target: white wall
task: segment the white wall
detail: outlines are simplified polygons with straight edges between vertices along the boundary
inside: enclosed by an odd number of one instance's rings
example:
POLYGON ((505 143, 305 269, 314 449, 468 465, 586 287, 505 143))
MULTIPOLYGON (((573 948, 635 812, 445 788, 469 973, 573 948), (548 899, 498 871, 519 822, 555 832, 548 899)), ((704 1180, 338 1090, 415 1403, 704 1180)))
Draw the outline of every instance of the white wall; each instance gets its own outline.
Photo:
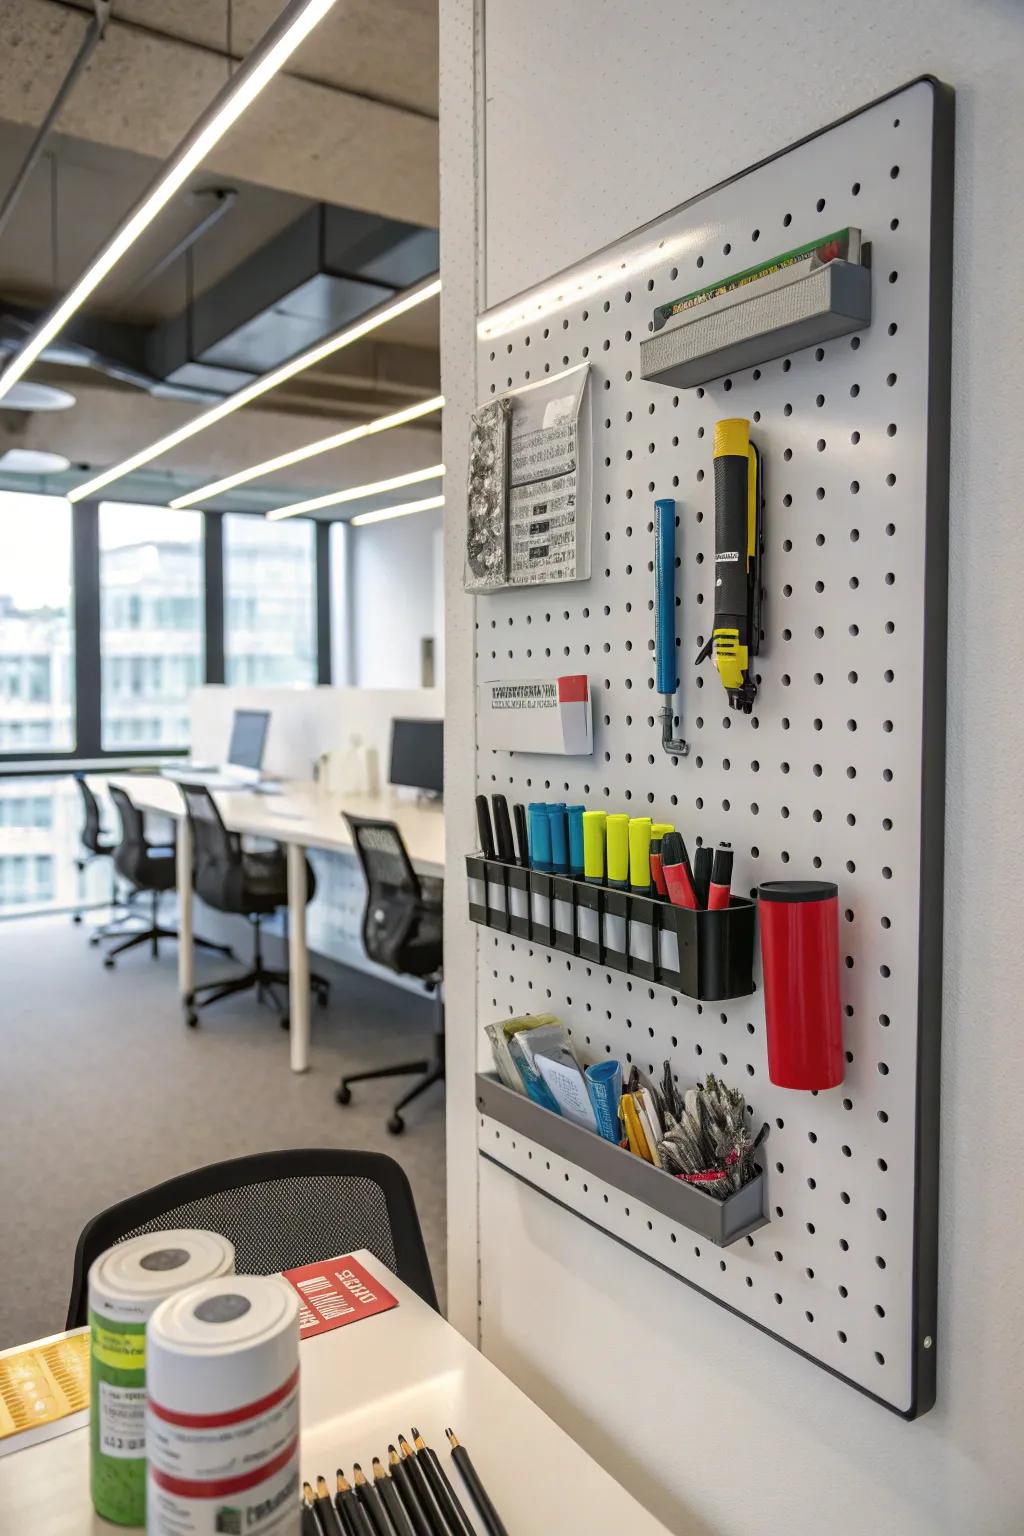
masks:
MULTIPOLYGON (((482 1212, 480 1297, 483 1347, 677 1532, 849 1536, 1007 1536, 1024 1529, 1024 1204, 1014 1162, 1024 1044, 1019 1018, 1024 979, 1020 890, 1022 714, 993 660, 1018 655, 1024 532, 1016 490, 1021 474, 1021 300, 1012 257, 1024 237, 1020 85, 1024 20, 1013 0, 857 0, 833 10, 804 1, 730 9, 699 0, 682 7, 667 0, 510 0, 486 7, 485 82, 473 69, 472 0, 442 0, 442 184, 446 302, 464 308, 445 320, 442 338, 446 441, 461 441, 475 353, 464 307, 473 302, 472 267, 452 240, 474 221, 483 251, 479 307, 500 301, 727 176, 925 71, 935 73, 958 90, 949 647, 949 695, 938 1404, 924 1419, 907 1425, 488 1165, 477 1191, 465 1152, 476 1116, 465 1086, 474 1031, 458 1011, 449 1052, 460 1094, 449 1093, 449 1145, 463 1150, 448 1187, 468 1216, 482 1212), (475 207, 474 156, 487 193, 475 207), (460 168, 458 188, 446 184, 446 164, 460 168)), ((473 634, 460 609, 448 624, 448 761, 467 757, 473 731, 461 711, 473 634)), ((472 1331, 477 1266, 461 1225, 451 1238, 450 1274, 461 1326, 472 1331)), ((451 901, 446 931, 448 995, 469 993, 471 943, 451 901)), ((451 476, 448 488, 448 607, 461 600, 461 523, 451 476)), ((468 784, 457 803, 449 777, 448 816, 469 822, 468 784)))
POLYGON ((443 624, 443 607, 439 613, 434 551, 435 536, 442 525, 443 508, 349 530, 348 555, 352 648, 352 683, 365 688, 412 688, 420 685, 420 647, 423 636, 437 637, 443 624))

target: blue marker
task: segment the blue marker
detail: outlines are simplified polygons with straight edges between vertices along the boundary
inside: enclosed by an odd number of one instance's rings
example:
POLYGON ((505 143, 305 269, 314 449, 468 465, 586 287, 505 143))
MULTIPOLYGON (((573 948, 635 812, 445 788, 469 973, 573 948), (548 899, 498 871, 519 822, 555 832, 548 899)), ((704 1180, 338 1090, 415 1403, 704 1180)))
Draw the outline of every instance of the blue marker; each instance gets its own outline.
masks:
POLYGON ((566 874, 569 870, 568 818, 565 807, 561 804, 547 806, 547 810, 550 832, 551 854, 551 865, 553 873, 566 874))
POLYGON ((583 820, 584 806, 580 805, 567 806, 569 849, 569 868, 573 878, 582 878, 584 874, 584 847, 583 820))
POLYGON ((551 872, 552 867, 550 826, 547 806, 542 803, 530 803, 528 810, 528 832, 530 865, 532 869, 543 872, 551 872))

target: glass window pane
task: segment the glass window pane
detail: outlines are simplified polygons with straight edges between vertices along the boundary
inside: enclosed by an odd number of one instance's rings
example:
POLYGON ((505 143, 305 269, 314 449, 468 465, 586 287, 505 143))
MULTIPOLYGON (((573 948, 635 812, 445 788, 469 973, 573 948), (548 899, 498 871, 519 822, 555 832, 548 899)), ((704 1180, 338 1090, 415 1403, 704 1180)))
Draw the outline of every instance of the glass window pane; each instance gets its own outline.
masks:
POLYGON ((101 727, 103 747, 185 747, 189 739, 188 695, 204 681, 204 629, 202 513, 140 505, 102 503, 99 512, 101 648, 102 674, 101 727))
POLYGON ((3 560, 0 564, 0 752, 34 752, 39 749, 70 750, 75 746, 71 507, 65 499, 0 491, 0 527, 3 531, 3 560))
MULTIPOLYGON (((81 873, 75 869, 82 819, 81 800, 72 776, 0 778, 0 917, 26 914, 40 911, 100 905, 110 899, 112 872, 110 860, 96 859, 81 873)), ((104 832, 113 832, 117 822, 111 806, 103 804, 104 832)))
POLYGON ((273 522, 257 516, 224 515, 225 648, 226 683, 234 685, 274 686, 315 683, 317 674, 315 644, 315 528, 308 518, 273 522))

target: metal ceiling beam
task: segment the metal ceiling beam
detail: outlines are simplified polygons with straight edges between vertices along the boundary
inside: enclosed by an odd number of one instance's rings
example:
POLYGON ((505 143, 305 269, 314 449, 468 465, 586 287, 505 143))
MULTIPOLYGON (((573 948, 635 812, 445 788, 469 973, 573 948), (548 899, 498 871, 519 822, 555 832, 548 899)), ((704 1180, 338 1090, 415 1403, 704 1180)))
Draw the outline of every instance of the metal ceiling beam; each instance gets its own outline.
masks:
POLYGON ((0 238, 35 167, 42 155, 47 141, 67 98, 98 43, 102 40, 110 15, 110 0, 93 0, 94 15, 90 22, 77 52, 42 121, 23 162, 0 206, 0 238))

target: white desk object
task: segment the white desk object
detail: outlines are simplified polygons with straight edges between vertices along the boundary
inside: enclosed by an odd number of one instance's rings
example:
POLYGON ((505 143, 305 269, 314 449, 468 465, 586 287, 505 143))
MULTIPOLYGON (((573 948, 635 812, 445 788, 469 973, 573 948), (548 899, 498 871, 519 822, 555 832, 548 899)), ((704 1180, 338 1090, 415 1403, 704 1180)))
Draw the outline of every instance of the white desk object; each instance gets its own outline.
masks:
MULTIPOLYGON (((670 1536, 665 1528, 491 1363, 364 1249, 354 1255, 400 1301, 398 1307, 307 1340, 301 1346, 301 1477, 312 1481, 322 1472, 333 1491, 335 1467, 342 1466, 350 1476, 353 1461, 369 1470, 373 1455, 387 1457, 387 1445, 415 1425, 434 1449, 478 1533, 484 1529, 448 1451, 444 1428, 452 1426, 467 1450, 511 1536, 670 1536)), ((111 1536, 116 1529, 95 1515, 89 1497, 89 1435, 86 1427, 0 1458, 0 1530, 7 1536, 111 1536)))
MULTIPOLYGON (((444 807, 385 795, 370 797, 330 795, 311 782, 285 782, 280 793, 267 797, 249 789, 211 790, 226 827, 232 832, 274 840, 286 845, 288 879, 288 902, 290 1058, 293 1072, 308 1070, 310 1026, 309 961, 306 933, 305 851, 309 848, 352 853, 352 841, 342 814, 391 820, 398 826, 415 869, 421 874, 444 877, 444 807)), ((160 774, 90 775, 92 787, 101 790, 112 784, 124 790, 139 808, 172 818, 176 823, 177 883, 179 914, 178 989, 184 999, 194 988, 192 858, 190 830, 179 785, 160 774)))

